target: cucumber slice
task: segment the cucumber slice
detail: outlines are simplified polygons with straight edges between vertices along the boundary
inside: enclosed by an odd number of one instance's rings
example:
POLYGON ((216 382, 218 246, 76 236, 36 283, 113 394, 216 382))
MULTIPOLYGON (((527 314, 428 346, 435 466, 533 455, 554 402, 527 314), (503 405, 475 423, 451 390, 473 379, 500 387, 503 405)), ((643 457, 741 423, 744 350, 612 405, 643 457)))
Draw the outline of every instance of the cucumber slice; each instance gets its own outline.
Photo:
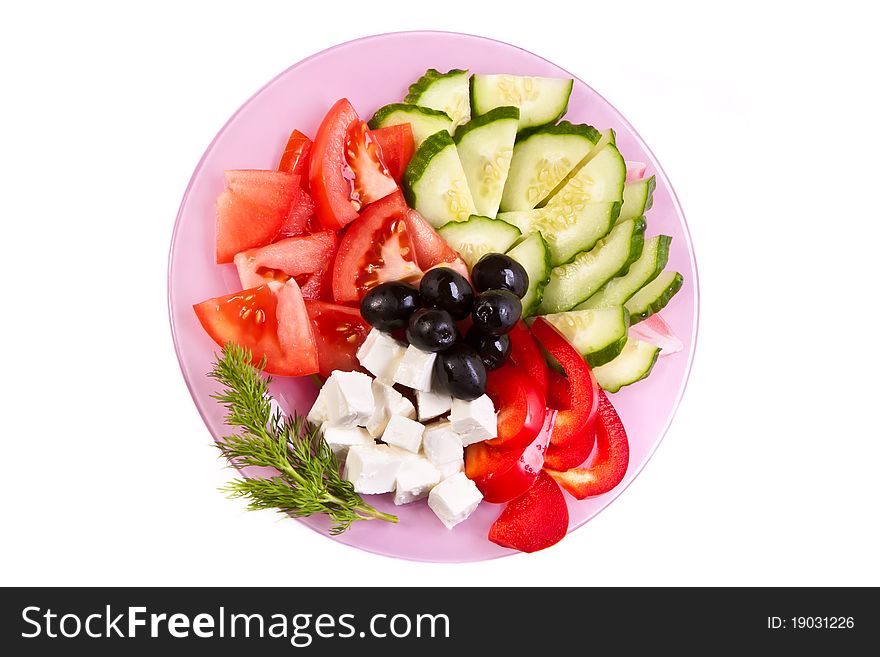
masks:
POLYGON ((537 206, 575 166, 583 160, 601 138, 600 134, 594 127, 584 124, 575 125, 563 120, 558 124, 529 129, 520 133, 515 144, 509 173, 500 206, 503 211, 515 211, 528 210, 537 206))
POLYGON ((476 117, 467 123, 458 127, 454 136, 458 153, 475 205, 477 214, 493 217, 497 214, 510 164, 516 135, 519 112, 518 108, 502 106, 476 117))
POLYGON ((404 98, 405 103, 442 111, 450 117, 454 127, 470 120, 470 110, 468 70, 454 69, 442 74, 434 68, 427 70, 423 76, 409 87, 409 94, 404 98))
POLYGON ((607 392, 617 392, 622 387, 643 379, 649 375, 661 349, 646 342, 630 339, 626 343, 621 353, 611 361, 592 370, 600 386, 607 392))
POLYGON ((507 252, 509 256, 521 264, 526 271, 529 278, 529 286, 525 295, 522 299, 523 316, 527 317, 535 311, 540 303, 543 296, 543 291, 550 278, 551 267, 549 246, 541 233, 535 232, 528 235, 514 247, 507 252))
POLYGON ((626 303, 633 295, 656 278, 663 270, 668 260, 669 250, 672 238, 665 235, 658 235, 645 240, 641 256, 630 267, 626 274, 608 281, 598 292, 576 307, 576 309, 602 308, 616 306, 626 303))
POLYGON ((520 110, 519 129, 553 123, 565 114, 573 84, 573 79, 516 76, 510 75, 475 75, 470 77, 470 97, 472 114, 478 115, 500 106, 517 106, 520 110))
POLYGON ((370 129, 374 129, 406 123, 411 125, 415 144, 417 148, 431 135, 441 131, 452 132, 453 122, 444 112, 424 107, 400 103, 395 103, 383 107, 376 111, 368 123, 370 129))
POLYGON ((579 210, 569 207, 555 206, 519 212, 499 213, 498 218, 516 225, 524 234, 537 231, 542 233, 547 241, 551 251, 551 262, 554 267, 569 261, 580 252, 592 249, 598 240, 607 235, 614 225, 620 209, 620 203, 593 203, 585 205, 579 210))
POLYGON ((578 310, 546 315, 545 319, 558 329, 581 354, 591 367, 597 367, 609 362, 619 355, 627 342, 627 332, 629 325, 629 314, 622 305, 608 308, 584 310, 578 310))
POLYGON ((569 310, 591 296, 609 280, 627 271, 631 263, 639 258, 643 247, 646 224, 643 218, 635 218, 619 224, 590 251, 581 253, 571 262, 553 269, 550 280, 544 291, 544 297, 538 310, 540 314, 555 313, 569 310))
POLYGON ((672 271, 664 271, 651 282, 640 290, 626 302, 626 308, 630 312, 633 324, 643 320, 663 309, 682 287, 683 283, 683 277, 680 273, 672 271))
POLYGON ((408 204, 420 213, 436 228, 452 221, 464 221, 476 211, 454 141, 447 131, 443 130, 428 137, 417 149, 404 172, 402 188, 408 204))
POLYGON ((655 177, 652 176, 646 179, 625 184, 623 192, 623 204, 618 222, 638 216, 643 216, 647 210, 651 209, 653 202, 653 193, 656 187, 655 177))
POLYGON ((626 172, 625 161, 614 144, 606 144, 572 177, 568 181, 563 188, 553 195, 545 205, 577 208, 588 203, 622 201, 626 172))
POLYGON ((577 163, 573 169, 560 180, 552 190, 538 203, 536 207, 544 207, 549 203, 550 199, 563 189, 570 180, 574 176, 600 152, 609 144, 616 145, 616 133, 610 128, 602 132, 600 138, 596 144, 586 155, 582 160, 577 163))
POLYGON ((482 256, 488 253, 505 253, 521 236, 519 229, 503 221, 473 214, 465 221, 451 221, 437 230, 451 248, 458 252, 470 270, 482 256))

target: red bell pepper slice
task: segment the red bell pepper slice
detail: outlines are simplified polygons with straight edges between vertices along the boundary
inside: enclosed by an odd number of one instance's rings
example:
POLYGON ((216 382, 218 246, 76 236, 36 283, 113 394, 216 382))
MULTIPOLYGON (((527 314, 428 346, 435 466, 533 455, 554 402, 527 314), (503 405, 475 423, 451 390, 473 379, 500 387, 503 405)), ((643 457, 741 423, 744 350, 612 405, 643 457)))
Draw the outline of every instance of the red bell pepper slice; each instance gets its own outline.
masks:
POLYGON ((550 444, 545 454, 545 468, 560 471, 564 471, 579 466, 585 462, 592 453, 596 443, 596 421, 577 439, 564 446, 550 444))
POLYGON ((566 339, 560 332, 540 316, 535 321, 531 329, 532 334, 543 347, 559 362, 566 374, 570 389, 570 408, 559 412, 551 441, 552 444, 562 447, 570 445, 572 441, 589 439, 588 430, 595 419, 598 402, 598 385, 589 367, 580 354, 566 339))
POLYGON ((519 320, 508 334, 511 346, 509 360, 520 369, 525 370, 546 397, 548 385, 548 368, 543 355, 535 340, 524 322, 519 320))
POLYGON ((562 472, 550 469, 546 471, 564 488, 577 499, 581 499, 602 494, 611 490, 621 482, 627 471, 629 459, 629 446, 625 429, 616 411, 604 392, 600 390, 598 417, 596 432, 596 454, 590 466, 571 469, 562 472))
POLYGON ((490 541, 502 546, 526 552, 534 552, 551 546, 560 541, 566 534, 569 522, 568 510, 563 494, 555 481, 542 471, 529 490, 508 504, 490 529, 488 537, 490 541))
POLYGON ((506 364, 488 373, 486 393, 492 400, 498 412, 497 421, 497 437, 485 442, 495 447, 524 447, 532 442, 542 429, 546 413, 546 400, 541 390, 525 371, 519 369, 510 364, 506 364))
POLYGON ((547 401, 548 407, 558 410, 568 410, 571 406, 571 392, 569 383, 567 378, 554 369, 548 368, 548 376, 549 374, 547 401))

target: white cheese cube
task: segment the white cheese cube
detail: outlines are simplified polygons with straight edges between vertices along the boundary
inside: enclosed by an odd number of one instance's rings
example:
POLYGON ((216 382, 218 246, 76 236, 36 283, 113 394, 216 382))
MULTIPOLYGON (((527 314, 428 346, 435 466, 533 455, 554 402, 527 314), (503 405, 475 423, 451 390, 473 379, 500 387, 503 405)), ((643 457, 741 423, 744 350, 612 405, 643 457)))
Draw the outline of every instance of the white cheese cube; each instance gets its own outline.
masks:
POLYGON ((427 496, 432 488, 441 481, 441 472, 424 458, 415 458, 404 461, 397 473, 394 500, 395 505, 401 505, 410 503, 427 496))
POLYGON ((434 466, 441 472, 441 481, 446 479, 456 474, 464 471, 464 459, 462 458, 455 461, 434 466))
POLYGON ((494 407, 490 398, 485 394, 472 401, 465 401, 458 399, 453 400, 450 418, 453 430, 459 435, 464 446, 496 437, 497 433, 497 420, 494 407))
POLYGON ((411 419, 398 415, 392 415, 381 438, 383 442, 417 454, 421 447, 424 429, 424 425, 411 419))
POLYGON ((387 445, 356 445, 349 448, 343 474, 344 478, 352 483, 356 492, 363 494, 380 494, 394 491, 397 473, 402 464, 409 459, 402 454, 402 450, 398 450, 387 445))
POLYGON ((399 364, 404 355, 407 347, 389 335, 374 328, 369 333, 357 352, 357 357, 361 365, 378 379, 388 382, 392 381, 399 364))
POLYGON ((438 466, 461 460, 463 456, 463 448, 460 437, 452 430, 450 421, 443 421, 426 426, 423 436, 423 446, 424 454, 431 463, 438 466))
POLYGON ((410 419, 415 418, 416 412, 412 402, 392 387, 378 379, 374 379, 372 383, 372 390, 374 398, 374 412, 365 425, 369 434, 375 438, 381 437, 392 415, 399 415, 410 419))
POLYGON ((366 430, 360 427, 341 427, 325 426, 323 433, 323 437, 325 441, 337 457, 338 462, 344 463, 348 454, 349 448, 355 445, 366 445, 370 446, 375 445, 375 441, 366 430))
POLYGON ((334 370, 324 385, 327 416, 327 422, 332 426, 352 426, 359 425, 363 426, 372 415, 375 409, 375 404, 372 391, 372 378, 360 372, 347 372, 334 370))
POLYGON ((422 351, 412 345, 409 345, 398 367, 394 377, 395 382, 414 389, 424 391, 430 391, 434 365, 436 358, 436 354, 422 351))
POLYGON ((452 398, 449 393, 434 385, 432 390, 428 391, 417 390, 418 419, 423 422, 437 417, 443 415, 451 410, 452 402, 452 398))
POLYGON ((318 395, 306 418, 309 422, 317 426, 321 425, 328 421, 326 399, 327 395, 326 390, 326 383, 319 391, 318 395))
POLYGON ((428 495, 428 505, 449 530, 469 517, 477 507, 482 499, 481 494, 474 483, 462 471, 446 479, 434 487, 428 495))

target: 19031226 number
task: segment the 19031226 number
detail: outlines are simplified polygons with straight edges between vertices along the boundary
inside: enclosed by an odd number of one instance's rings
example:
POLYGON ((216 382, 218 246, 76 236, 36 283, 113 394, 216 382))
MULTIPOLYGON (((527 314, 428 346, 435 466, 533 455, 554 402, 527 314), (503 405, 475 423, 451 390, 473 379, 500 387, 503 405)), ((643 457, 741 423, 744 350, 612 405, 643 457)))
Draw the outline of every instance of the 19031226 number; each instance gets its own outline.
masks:
POLYGON ((811 616, 790 617, 791 629, 852 629, 854 626, 854 618, 841 616, 837 617, 811 616))

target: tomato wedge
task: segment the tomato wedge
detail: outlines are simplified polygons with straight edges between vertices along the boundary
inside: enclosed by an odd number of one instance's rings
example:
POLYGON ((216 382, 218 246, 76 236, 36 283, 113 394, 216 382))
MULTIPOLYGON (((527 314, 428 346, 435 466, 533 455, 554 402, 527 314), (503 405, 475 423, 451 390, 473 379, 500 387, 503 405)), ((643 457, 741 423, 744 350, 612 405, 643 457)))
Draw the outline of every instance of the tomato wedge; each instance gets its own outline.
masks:
POLYGON ((502 546, 530 553, 552 546, 564 538, 568 530, 569 518, 567 504, 558 484, 542 471, 530 489, 507 505, 490 529, 488 537, 490 541, 502 546))
POLYGON ((398 184, 400 183, 404 172, 415 150, 412 128, 409 122, 373 130, 372 134, 380 148, 383 161, 391 175, 398 184))
POLYGON ((309 166, 309 156, 313 142, 303 133, 295 129, 291 133, 279 163, 278 170, 296 174, 301 176, 301 185, 304 189, 308 185, 309 166))
POLYGON ((531 487, 541 470, 544 460, 544 453, 549 443, 555 417, 555 412, 549 412, 540 433, 528 446, 515 448, 494 447, 483 442, 474 443, 465 448, 465 471, 468 478, 472 479, 487 501, 493 503, 501 503, 509 501, 521 495, 531 487))
POLYGON ((399 189, 381 159, 378 146, 369 131, 348 100, 340 99, 330 110, 324 118, 317 132, 309 160, 309 183, 317 217, 326 229, 336 230, 354 221, 362 207, 368 203, 381 199, 399 189))
POLYGON ((531 328, 532 334, 550 354, 559 362, 566 374, 570 389, 570 409, 559 411, 551 443, 561 447, 569 445, 572 441, 589 440, 590 434, 588 430, 595 419, 597 413, 599 388, 590 368, 579 353, 566 339, 561 333, 542 317, 537 317, 531 328))
POLYGON ((546 401, 538 385, 523 371, 509 364, 488 372, 486 392, 498 410, 497 421, 497 436, 486 443, 496 447, 523 447, 531 443, 542 429, 546 413, 546 401))
POLYGON ((548 368, 544 356, 525 323, 519 320, 508 334, 510 339, 511 347, 509 358, 514 365, 527 372, 532 379, 546 397, 548 388, 548 368))
POLYGON ((313 201, 307 192, 303 189, 299 189, 292 203, 289 211, 279 231, 279 237, 282 238, 300 235, 309 231, 310 221, 314 216, 315 208, 313 201))
POLYGON ((413 282, 420 280, 423 272, 416 262, 406 217, 407 207, 401 193, 397 192, 369 206, 357 220, 351 224, 340 243, 333 270, 333 295, 337 303, 356 303, 371 289, 382 282, 403 280, 413 282))
POLYGON ((296 279, 298 284, 305 285, 309 275, 321 272, 326 268, 326 263, 331 260, 336 247, 336 234, 332 231, 323 231, 315 234, 284 239, 260 248, 247 250, 237 254, 234 259, 242 286, 246 288, 256 287, 270 281, 284 282, 291 278, 296 279))
POLYGON ((596 426, 596 450, 590 466, 570 469, 561 472, 548 468, 547 472, 564 488, 577 499, 583 499, 610 491, 622 481, 627 471, 629 460, 629 446, 625 429, 616 411, 604 391, 599 390, 599 403, 596 426))
POLYGON ((222 346, 230 341, 250 350, 256 365, 265 356, 267 373, 286 376, 301 376, 318 372, 318 361, 314 335, 299 288, 295 281, 291 280, 284 284, 273 283, 215 298, 194 305, 195 312, 202 325, 214 341, 222 346))
POLYGON ((461 259, 456 251, 452 249, 427 220, 414 210, 408 209, 405 219, 415 251, 416 262, 423 271, 438 266, 448 266, 453 268, 470 280, 466 264, 461 259))
POLYGON ((307 300, 305 304, 315 334, 320 376, 327 378, 333 370, 351 371, 361 369, 356 355, 357 350, 365 339, 371 328, 362 318, 358 309, 320 301, 307 300))

